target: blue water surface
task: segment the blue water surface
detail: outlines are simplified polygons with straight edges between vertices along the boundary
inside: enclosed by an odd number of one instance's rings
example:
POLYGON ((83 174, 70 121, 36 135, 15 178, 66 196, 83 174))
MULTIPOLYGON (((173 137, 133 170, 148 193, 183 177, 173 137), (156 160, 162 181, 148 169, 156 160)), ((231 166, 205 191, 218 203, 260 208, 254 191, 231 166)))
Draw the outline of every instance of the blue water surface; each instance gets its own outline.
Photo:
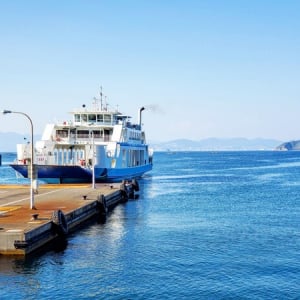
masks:
MULTIPOLYGON (((0 299, 300 299, 300 152, 199 152, 155 153, 154 168, 152 172, 139 181, 141 189, 139 198, 117 206, 108 217, 105 224, 93 223, 68 236, 68 245, 62 250, 52 249, 30 258, 0 257, 0 299)), ((6 163, 10 160, 2 156, 2 166, 0 170, 0 183, 7 183, 17 179, 6 163)))

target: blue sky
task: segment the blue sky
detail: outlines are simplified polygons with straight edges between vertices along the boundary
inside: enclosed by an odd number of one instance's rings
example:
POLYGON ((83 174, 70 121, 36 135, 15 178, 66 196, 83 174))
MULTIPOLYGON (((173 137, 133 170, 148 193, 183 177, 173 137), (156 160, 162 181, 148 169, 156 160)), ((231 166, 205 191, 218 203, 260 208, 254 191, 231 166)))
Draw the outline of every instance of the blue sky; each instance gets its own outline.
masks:
MULTIPOLYGON (((300 109, 300 1, 257 0, 221 1, 195 1, 189 0, 175 1, 129 1, 75 1, 12 1, 0 1, 0 35, 1 39, 0 56, 0 110, 7 109, 28 113, 33 120, 35 133, 41 133, 46 122, 69 119, 69 111, 84 104, 91 104, 92 98, 98 94, 100 85, 111 106, 118 106, 122 112, 130 114, 136 119, 139 106, 148 107, 143 118, 148 140, 161 141, 183 138, 198 140, 209 137, 221 137, 272 138, 282 140, 300 139, 299 115, 300 109)), ((0 115, 0 131, 25 133, 29 131, 26 119, 18 115, 0 115)))

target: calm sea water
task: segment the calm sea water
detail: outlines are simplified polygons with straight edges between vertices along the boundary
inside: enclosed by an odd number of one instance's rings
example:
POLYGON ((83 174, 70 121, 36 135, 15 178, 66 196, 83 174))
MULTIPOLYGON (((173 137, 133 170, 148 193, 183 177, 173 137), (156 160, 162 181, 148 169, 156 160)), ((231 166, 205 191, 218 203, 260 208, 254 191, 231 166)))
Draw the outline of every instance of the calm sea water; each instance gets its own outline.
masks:
MULTIPOLYGON (((69 236, 66 248, 60 251, 51 250, 29 259, 0 257, 0 299, 300 299, 300 152, 179 152, 175 153, 155 153, 155 166, 151 174, 140 181, 141 190, 139 199, 117 206, 109 216, 105 224, 92 224, 69 236)), ((5 156, 0 170, 0 182, 15 181, 14 174, 6 164, 14 155, 5 156)))

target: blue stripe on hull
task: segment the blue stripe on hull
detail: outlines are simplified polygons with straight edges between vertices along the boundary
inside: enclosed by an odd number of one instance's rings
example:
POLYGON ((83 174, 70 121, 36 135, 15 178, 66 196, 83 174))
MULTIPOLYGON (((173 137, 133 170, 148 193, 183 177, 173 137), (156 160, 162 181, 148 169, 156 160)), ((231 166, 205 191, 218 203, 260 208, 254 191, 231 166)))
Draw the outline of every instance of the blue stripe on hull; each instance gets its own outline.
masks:
POLYGON ((124 179, 131 179, 135 178, 140 177, 145 173, 152 170, 152 164, 148 164, 148 165, 141 166, 128 168, 115 168, 107 169, 107 177, 104 181, 111 182, 121 181, 124 179))
MULTIPOLYGON (((67 166, 45 165, 37 165, 38 173, 38 178, 46 182, 55 183, 53 182, 68 183, 91 182, 92 178, 92 174, 90 170, 83 168, 79 166, 67 166)), ((28 170, 27 165, 22 165, 14 164, 10 166, 12 167, 24 177, 28 179, 28 170)))
MULTIPOLYGON (((92 170, 83 168, 80 166, 68 166, 46 165, 37 165, 38 173, 38 178, 48 183, 88 183, 92 182, 92 170)), ((127 168, 114 168, 110 169, 102 168, 95 168, 96 182, 113 182, 120 181, 124 179, 131 179, 142 176, 146 172, 152 170, 152 164, 147 164, 149 165, 127 168)), ((28 166, 26 165, 11 164, 10 166, 23 176, 23 177, 28 178, 28 166)))

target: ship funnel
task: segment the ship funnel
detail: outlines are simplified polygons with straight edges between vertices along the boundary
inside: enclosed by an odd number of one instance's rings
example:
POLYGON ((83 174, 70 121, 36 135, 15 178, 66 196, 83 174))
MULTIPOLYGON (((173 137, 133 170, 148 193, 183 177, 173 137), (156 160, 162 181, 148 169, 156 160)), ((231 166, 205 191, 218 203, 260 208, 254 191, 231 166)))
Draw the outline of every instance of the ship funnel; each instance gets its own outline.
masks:
POLYGON ((139 111, 139 122, 138 122, 141 129, 142 125, 142 111, 146 109, 143 107, 141 107, 139 111))

